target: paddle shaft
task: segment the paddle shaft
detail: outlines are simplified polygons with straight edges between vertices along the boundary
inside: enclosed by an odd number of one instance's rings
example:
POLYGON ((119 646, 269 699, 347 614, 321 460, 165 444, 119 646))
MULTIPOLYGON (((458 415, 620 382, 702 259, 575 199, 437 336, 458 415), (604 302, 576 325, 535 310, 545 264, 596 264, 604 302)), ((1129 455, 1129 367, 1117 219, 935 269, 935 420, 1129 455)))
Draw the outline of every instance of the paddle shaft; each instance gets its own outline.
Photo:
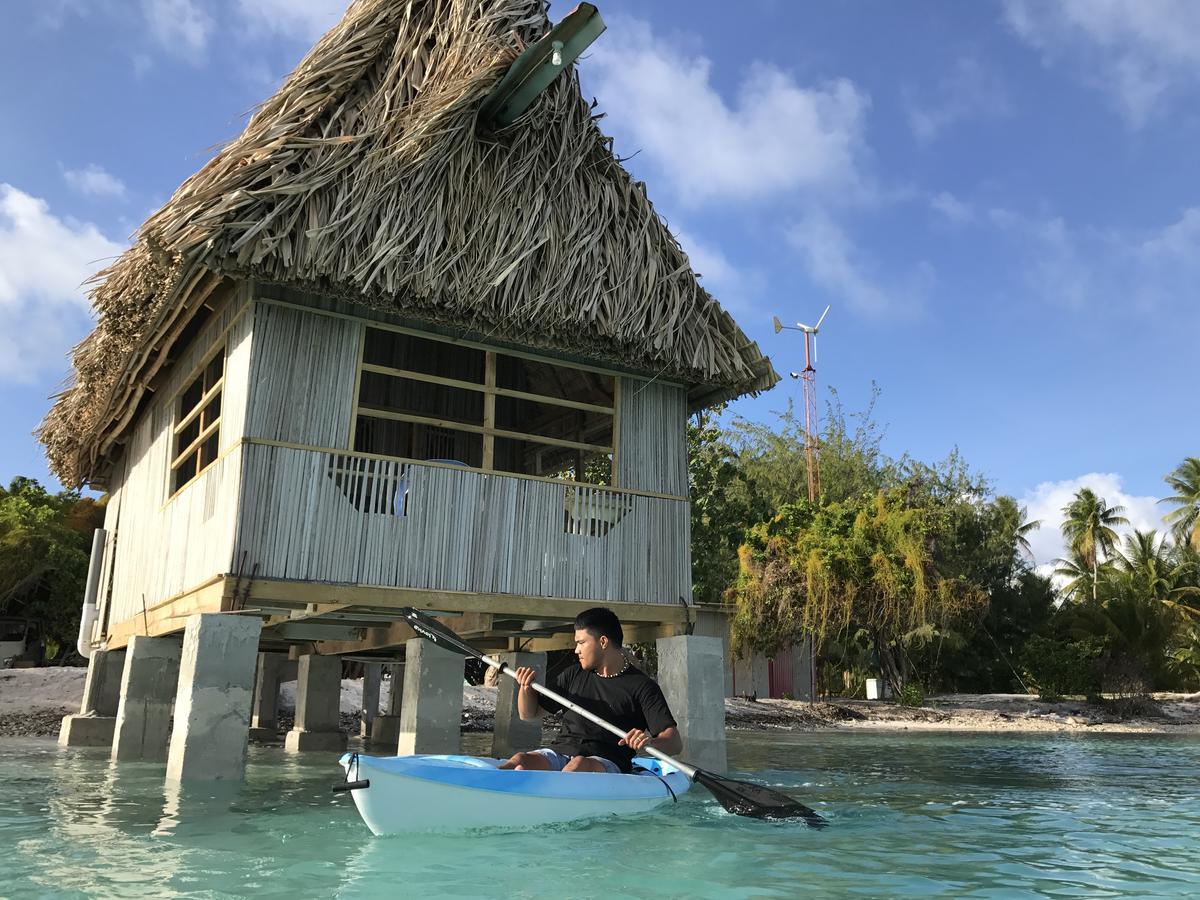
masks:
MULTIPOLYGON (((532 689, 567 708, 620 738, 625 738, 626 732, 597 715, 567 699, 551 689, 535 682, 531 685, 532 689)), ((645 746, 638 752, 647 754, 678 769, 690 779, 695 780, 697 770, 679 761, 651 746, 645 746)), ((506 664, 479 652, 478 658, 490 667, 495 668, 515 681, 517 677, 514 670, 506 664)))

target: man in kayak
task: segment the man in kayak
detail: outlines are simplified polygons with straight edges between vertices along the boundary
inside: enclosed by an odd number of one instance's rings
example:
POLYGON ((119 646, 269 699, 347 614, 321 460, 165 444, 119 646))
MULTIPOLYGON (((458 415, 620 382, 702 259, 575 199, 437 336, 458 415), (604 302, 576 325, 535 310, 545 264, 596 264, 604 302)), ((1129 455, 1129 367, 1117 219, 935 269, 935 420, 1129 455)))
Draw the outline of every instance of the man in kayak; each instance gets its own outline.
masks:
POLYGON ((531 720, 562 711, 563 723, 559 739, 549 747, 515 754, 498 768, 525 770, 551 770, 567 772, 629 773, 634 755, 649 745, 671 756, 683 749, 677 725, 658 684, 630 663, 622 648, 623 631, 618 617, 609 609, 599 607, 586 610, 576 617, 574 637, 577 662, 559 674, 553 688, 567 699, 607 720, 627 732, 621 739, 532 689, 536 674, 533 668, 519 666, 514 673, 520 686, 516 702, 521 720, 531 720))

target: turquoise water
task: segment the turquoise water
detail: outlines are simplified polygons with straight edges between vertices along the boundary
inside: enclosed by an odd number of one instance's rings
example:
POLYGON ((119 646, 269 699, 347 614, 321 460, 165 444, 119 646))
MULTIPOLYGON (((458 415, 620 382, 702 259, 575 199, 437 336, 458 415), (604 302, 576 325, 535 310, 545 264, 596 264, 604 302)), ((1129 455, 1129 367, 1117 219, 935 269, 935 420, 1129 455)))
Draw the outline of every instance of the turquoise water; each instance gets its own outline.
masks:
MULTIPOLYGON (((820 733, 792 735, 737 735, 731 739, 731 764, 745 775, 793 793, 825 814, 832 826, 817 832, 795 823, 765 823, 728 816, 698 787, 671 807, 637 818, 531 831, 377 839, 369 834, 347 797, 328 792, 340 775, 332 755, 287 756, 281 749, 252 748, 246 784, 222 795, 209 789, 181 795, 164 789, 161 766, 110 763, 97 751, 62 751, 49 740, 0 740, 0 896, 199 897, 615 897, 974 896, 1176 896, 1200 894, 1200 740, 1137 736, 1036 736, 820 733)), ((476 736, 466 750, 480 753, 484 746, 476 736)))

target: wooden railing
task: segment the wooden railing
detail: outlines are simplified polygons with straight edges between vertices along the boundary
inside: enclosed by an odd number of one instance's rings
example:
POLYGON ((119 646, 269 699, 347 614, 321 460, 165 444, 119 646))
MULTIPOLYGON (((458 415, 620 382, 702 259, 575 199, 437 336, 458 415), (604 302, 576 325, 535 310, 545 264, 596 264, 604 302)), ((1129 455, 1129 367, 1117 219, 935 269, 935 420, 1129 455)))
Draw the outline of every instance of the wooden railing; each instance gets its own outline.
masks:
POLYGON ((617 490, 351 454, 246 443, 237 557, 258 564, 258 576, 283 579, 632 602, 675 603, 690 592, 689 503, 617 490))

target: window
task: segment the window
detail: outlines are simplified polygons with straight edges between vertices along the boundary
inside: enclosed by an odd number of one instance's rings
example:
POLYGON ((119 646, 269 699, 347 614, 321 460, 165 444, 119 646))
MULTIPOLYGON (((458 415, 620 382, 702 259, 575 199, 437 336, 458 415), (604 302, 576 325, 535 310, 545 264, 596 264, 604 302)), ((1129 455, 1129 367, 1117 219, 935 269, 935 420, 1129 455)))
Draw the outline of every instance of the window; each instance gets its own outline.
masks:
POLYGON ((176 493, 193 480, 205 469, 215 461, 218 454, 225 351, 223 346, 205 363, 202 369, 178 396, 171 468, 171 494, 176 493))
POLYGON ((458 345, 451 342, 368 328, 363 347, 353 441, 353 450, 407 459, 436 461, 492 471, 541 476, 602 485, 613 483, 615 377, 575 367, 458 345))

